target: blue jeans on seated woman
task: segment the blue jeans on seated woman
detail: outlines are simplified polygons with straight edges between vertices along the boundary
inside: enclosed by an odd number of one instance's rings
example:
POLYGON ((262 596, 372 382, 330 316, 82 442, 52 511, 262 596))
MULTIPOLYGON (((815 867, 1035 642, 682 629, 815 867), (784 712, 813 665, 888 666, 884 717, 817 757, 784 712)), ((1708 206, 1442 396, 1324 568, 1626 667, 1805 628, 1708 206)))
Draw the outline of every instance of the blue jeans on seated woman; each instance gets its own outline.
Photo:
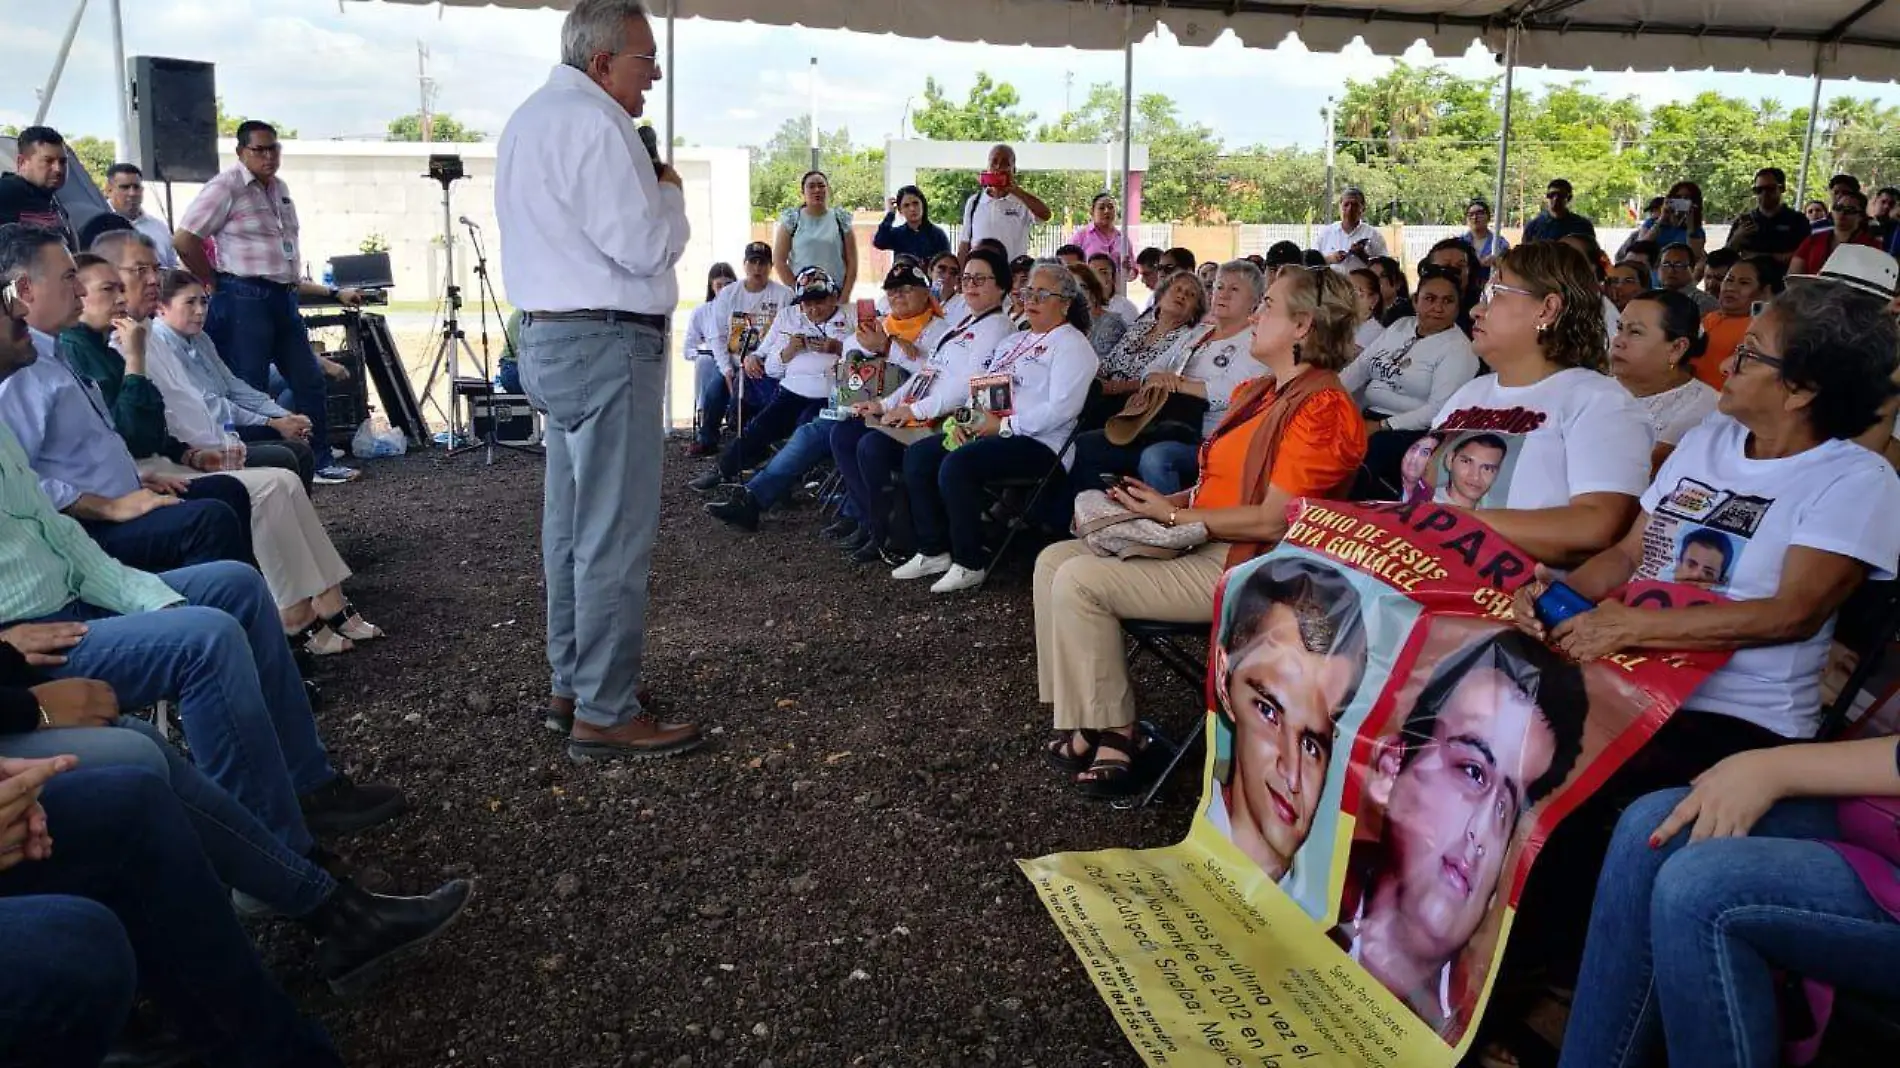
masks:
MULTIPOLYGON (((934 556, 949 552, 955 563, 971 570, 986 570, 991 561, 982 540, 983 488, 990 483, 1013 478, 1041 479, 1059 462, 1054 452, 1034 438, 1021 435, 1009 437, 991 437, 968 441, 955 450, 946 450, 941 435, 915 441, 904 452, 904 476, 910 503, 918 554, 934 556)), ((1045 489, 1037 507, 1047 511, 1046 498, 1053 495, 1045 489)))
POLYGON ((99 1064, 130 1009, 134 989, 143 986, 184 1040, 214 1051, 206 1063, 254 1068, 339 1068, 343 1063, 321 1028, 298 1015, 295 1006, 261 964, 176 797, 157 775, 131 767, 79 768, 51 779, 40 796, 56 846, 50 859, 20 862, 0 876, 0 1065, 51 1068, 99 1064))
POLYGON ((1782 1062, 1775 971, 1890 997, 1900 997, 1900 925, 1876 904, 1844 858, 1821 842, 1839 835, 1833 800, 1784 801, 1771 808, 1746 837, 1688 842, 1688 829, 1653 849, 1648 838, 1689 791, 1685 788, 1649 794, 1625 810, 1601 872, 1576 994, 1561 1051, 1560 1068, 1635 1068, 1666 1063, 1673 1068, 1772 1068, 1782 1062))
POLYGON ((127 715, 114 726, 89 728, 57 728, 0 736, 0 758, 33 758, 73 754, 85 768, 122 766, 146 769, 168 783, 189 818, 205 854, 223 883, 263 902, 285 917, 301 917, 317 909, 336 888, 336 882, 326 871, 280 841, 227 791, 214 784, 149 724, 127 715))
POLYGON ((1171 495, 1197 483, 1199 472, 1198 447, 1182 442, 1165 441, 1148 445, 1140 455, 1137 474, 1140 480, 1161 493, 1171 495))

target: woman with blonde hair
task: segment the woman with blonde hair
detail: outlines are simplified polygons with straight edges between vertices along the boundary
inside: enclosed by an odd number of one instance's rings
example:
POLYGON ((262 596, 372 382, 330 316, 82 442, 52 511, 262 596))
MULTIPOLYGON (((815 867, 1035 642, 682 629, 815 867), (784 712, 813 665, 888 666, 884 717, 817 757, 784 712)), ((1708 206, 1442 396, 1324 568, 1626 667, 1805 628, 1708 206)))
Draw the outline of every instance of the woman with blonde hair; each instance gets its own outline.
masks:
POLYGON ((1037 560, 1034 583, 1039 697, 1053 706, 1056 731, 1044 756, 1090 797, 1123 796, 1139 788, 1131 766, 1138 749, 1135 712, 1120 628, 1121 620, 1135 618, 1185 622, 1211 622, 1215 590, 1225 569, 1265 553, 1286 531, 1288 506, 1296 497, 1342 497, 1367 449, 1364 422, 1336 376, 1354 357, 1356 297, 1346 276, 1325 268, 1285 270, 1277 277, 1253 316, 1250 354, 1270 372, 1237 388, 1226 416, 1201 449, 1197 486, 1168 496, 1136 480, 1125 480, 1109 494, 1117 505, 1171 527, 1200 523, 1209 541, 1179 557, 1168 560, 1100 558, 1078 540, 1051 545, 1037 560))

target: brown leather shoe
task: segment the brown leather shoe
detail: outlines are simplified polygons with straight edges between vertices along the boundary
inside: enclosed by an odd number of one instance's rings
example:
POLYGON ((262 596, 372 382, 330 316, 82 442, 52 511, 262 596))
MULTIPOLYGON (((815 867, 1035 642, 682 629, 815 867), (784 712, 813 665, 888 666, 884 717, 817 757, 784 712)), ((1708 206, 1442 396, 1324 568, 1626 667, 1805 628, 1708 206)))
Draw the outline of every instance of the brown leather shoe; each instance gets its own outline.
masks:
MULTIPOLYGON (((570 734, 575 722, 576 698, 550 695, 543 725, 550 731, 565 736, 570 734)), ((650 713, 655 711, 653 696, 647 688, 643 687, 636 691, 636 698, 640 703, 643 710, 650 713)))
POLYGON ((702 745, 704 738, 697 726, 691 724, 665 723, 647 715, 634 717, 618 727, 601 729, 580 721, 575 722, 568 747, 568 757, 575 763, 585 763, 600 759, 627 758, 639 759, 683 753, 702 745))

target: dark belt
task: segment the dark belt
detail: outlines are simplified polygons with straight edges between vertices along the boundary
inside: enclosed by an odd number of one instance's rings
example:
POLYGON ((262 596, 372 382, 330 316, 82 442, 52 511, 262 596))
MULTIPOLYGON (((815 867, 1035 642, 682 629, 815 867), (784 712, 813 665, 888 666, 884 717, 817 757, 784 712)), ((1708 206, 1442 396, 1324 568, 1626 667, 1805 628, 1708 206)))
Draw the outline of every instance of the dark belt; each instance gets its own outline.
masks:
POLYGON ((524 312, 522 322, 525 327, 537 321, 558 322, 594 321, 612 324, 625 322, 645 326, 663 333, 669 328, 666 316, 609 309, 602 310, 584 309, 564 312, 524 312))

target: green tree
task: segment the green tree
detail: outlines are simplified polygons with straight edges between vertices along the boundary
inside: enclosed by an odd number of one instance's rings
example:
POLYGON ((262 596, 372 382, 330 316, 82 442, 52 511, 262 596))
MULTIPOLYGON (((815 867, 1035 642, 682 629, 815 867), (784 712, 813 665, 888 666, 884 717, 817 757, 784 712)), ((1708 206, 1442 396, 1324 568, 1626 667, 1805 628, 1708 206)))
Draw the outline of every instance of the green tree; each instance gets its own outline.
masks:
MULTIPOLYGON (((933 78, 926 79, 922 106, 911 112, 911 125, 919 136, 941 141, 1002 142, 1016 143, 1028 140, 1035 113, 1022 110, 1020 96, 1012 84, 994 82, 987 72, 979 71, 963 102, 952 101, 945 88, 933 78)), ((978 188, 976 171, 930 171, 919 175, 918 184, 933 206, 933 215, 942 223, 956 223, 963 201, 978 188)), ((1022 185, 1039 196, 1057 192, 1049 174, 1023 174, 1022 185)))
MULTIPOLYGON (((467 127, 446 112, 431 115, 430 130, 430 140, 436 142, 452 142, 470 143, 483 141, 486 135, 482 131, 467 127)), ((419 142, 423 140, 420 112, 412 112, 390 121, 387 128, 387 140, 395 142, 419 142)))
MULTIPOLYGON (((233 115, 226 112, 221 97, 215 101, 218 132, 219 137, 235 138, 237 128, 242 122, 260 117, 252 115, 233 115)), ((279 138, 285 140, 295 139, 298 135, 296 129, 269 119, 262 119, 276 130, 279 138)))
POLYGON ((95 183, 103 185, 105 172, 117 161, 115 142, 88 135, 71 138, 69 145, 95 183))
MULTIPOLYGON (((1149 167, 1143 185, 1143 217, 1198 222, 1221 222, 1230 216, 1228 193, 1221 182, 1209 180, 1218 169, 1225 146, 1208 125, 1183 122, 1176 102, 1163 93, 1138 94, 1131 117, 1133 141, 1149 147, 1149 167)), ((1123 99, 1119 88, 1108 82, 1093 85, 1081 106, 1038 130, 1037 140, 1071 143, 1108 143, 1120 141, 1123 99)), ((1071 224, 1080 224, 1093 197, 1103 190, 1102 178, 1093 172, 1038 175, 1040 188, 1025 177, 1024 184, 1050 204, 1054 217, 1071 224)), ((1104 165, 1111 174, 1119 172, 1119 157, 1104 148, 1104 165)))
MULTIPOLYGON (((751 198, 755 220, 770 220, 801 201, 800 179, 812 168, 809 141, 810 121, 808 115, 787 119, 765 145, 748 148, 751 160, 751 198)), ((831 205, 853 211, 880 210, 885 198, 883 191, 883 150, 854 148, 847 129, 827 131, 820 129, 820 162, 831 183, 831 205)))

